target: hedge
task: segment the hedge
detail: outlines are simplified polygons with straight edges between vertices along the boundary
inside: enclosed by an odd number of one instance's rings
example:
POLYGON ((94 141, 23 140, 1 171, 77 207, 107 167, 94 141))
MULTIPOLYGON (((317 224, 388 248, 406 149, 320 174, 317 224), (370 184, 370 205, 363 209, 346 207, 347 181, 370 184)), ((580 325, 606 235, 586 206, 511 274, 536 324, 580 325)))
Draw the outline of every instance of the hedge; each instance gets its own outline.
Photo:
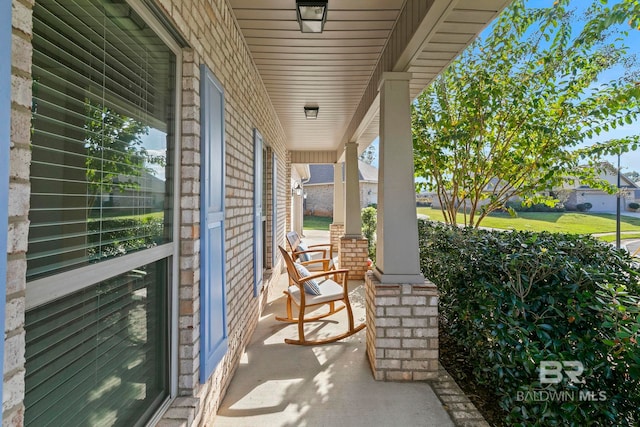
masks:
POLYGON ((88 223, 89 237, 88 235, 89 254, 92 259, 104 259, 155 246, 169 241, 164 234, 164 220, 162 215, 154 214, 147 215, 115 217, 100 219, 90 219, 88 223))
POLYGON ((508 413, 506 421, 509 425, 534 426, 638 425, 640 421, 640 351, 637 343, 640 326, 640 277, 635 265, 627 254, 587 236, 524 232, 505 232, 455 228, 419 219, 421 267, 424 274, 439 287, 441 324, 456 341, 467 349, 467 360, 473 367, 475 380, 494 389, 500 405, 508 413), (538 375, 541 361, 567 362, 578 361, 584 365, 584 384, 571 382, 565 377, 560 384, 542 384, 538 375))

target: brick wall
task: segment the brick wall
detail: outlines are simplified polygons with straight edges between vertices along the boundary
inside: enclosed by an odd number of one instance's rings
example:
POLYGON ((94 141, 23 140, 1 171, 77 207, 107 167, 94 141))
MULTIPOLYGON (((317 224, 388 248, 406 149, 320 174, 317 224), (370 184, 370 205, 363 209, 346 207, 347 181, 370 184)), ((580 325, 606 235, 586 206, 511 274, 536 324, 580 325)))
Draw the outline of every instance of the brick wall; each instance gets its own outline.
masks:
MULTIPOLYGON (((312 184, 304 187, 307 196, 305 204, 305 215, 325 216, 330 217, 333 215, 333 184, 312 184)), ((359 185, 359 189, 360 205, 361 209, 373 204, 377 203, 377 183, 365 182, 361 181, 359 185)))
MULTIPOLYGON (((234 371, 256 325, 267 295, 269 284, 278 278, 280 270, 278 265, 271 274, 265 274, 266 291, 257 299, 253 295, 253 128, 259 129, 265 142, 277 156, 278 232, 283 239, 287 221, 288 204, 285 179, 289 173, 286 163, 288 153, 284 146, 285 136, 227 2, 223 0, 196 0, 189 2, 177 0, 161 0, 160 4, 166 14, 192 48, 184 52, 183 62, 182 161, 181 229, 179 337, 179 394, 185 398, 178 399, 167 413, 163 422, 170 424, 192 420, 194 425, 210 425, 234 371), (226 193, 226 245, 227 313, 229 350, 206 384, 199 384, 199 236, 199 140, 200 136, 199 91, 200 77, 199 65, 205 62, 225 89, 226 193)), ((270 185, 272 166, 269 157, 267 170, 269 177, 266 184, 270 185)), ((268 243, 271 242, 271 217, 267 223, 268 243)), ((268 186, 267 208, 271 208, 271 190, 268 186)))
POLYGON ((28 216, 30 191, 29 172, 31 158, 30 143, 31 97, 31 75, 32 1, 26 0, 21 1, 13 0, 12 5, 12 48, 10 166, 9 201, 8 211, 9 221, 8 228, 6 294, 5 345, 3 393, 3 425, 21 425, 24 411, 25 337, 24 323, 26 278, 26 252, 29 221, 28 216))
POLYGON ((340 224, 332 223, 334 224, 330 224, 330 243, 334 245, 334 248, 338 249, 340 245, 340 240, 341 238, 344 234, 344 228, 345 228, 344 224, 340 224))
POLYGON ((349 269, 349 279, 362 280, 368 270, 368 240, 365 238, 357 238, 359 239, 342 237, 340 240, 339 249, 339 267, 342 269, 349 269))
MULTIPOLYGON (((180 206, 179 303, 179 361, 178 397, 160 425, 209 425, 256 324, 272 282, 278 280, 280 264, 264 277, 266 289, 257 299, 253 295, 253 207, 253 129, 258 128, 265 142, 277 156, 277 224, 281 244, 288 225, 290 206, 287 179, 290 175, 284 133, 227 2, 223 0, 156 0, 168 19, 190 46, 183 50, 182 108, 180 149, 181 153, 181 194, 175 205, 180 206), (226 189, 226 262, 229 350, 206 384, 199 384, 199 356, 200 216, 199 205, 200 77, 199 66, 202 62, 207 64, 225 89, 226 189)), ((28 231, 31 97, 31 48, 33 0, 12 0, 13 19, 11 140, 7 282, 7 308, 5 338, 3 425, 22 425, 24 408, 24 324, 26 256, 28 231)), ((271 231, 271 217, 266 225, 271 231)))
POLYGON ((307 195, 305 202, 304 211, 305 215, 310 215, 327 217, 331 217, 333 214, 333 184, 316 184, 312 185, 305 185, 304 190, 307 195))

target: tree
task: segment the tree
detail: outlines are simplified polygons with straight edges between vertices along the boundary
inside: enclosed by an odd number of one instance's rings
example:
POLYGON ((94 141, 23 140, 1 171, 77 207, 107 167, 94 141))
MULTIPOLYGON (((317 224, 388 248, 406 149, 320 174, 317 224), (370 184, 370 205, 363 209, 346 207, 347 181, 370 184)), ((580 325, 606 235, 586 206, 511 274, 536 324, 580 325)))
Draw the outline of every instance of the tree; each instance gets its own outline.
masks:
POLYGON ((631 171, 623 173, 625 176, 634 182, 636 182, 640 181, 640 173, 639 173, 636 171, 631 171))
POLYGON ((371 165, 374 161, 377 155, 377 153, 376 149, 373 144, 370 144, 363 152, 359 157, 359 160, 371 165))
POLYGON ((138 179, 145 173, 152 173, 151 165, 164 165, 165 159, 160 156, 153 156, 145 149, 143 139, 149 132, 149 127, 134 119, 118 113, 112 109, 100 104, 92 103, 88 98, 85 102, 85 146, 87 150, 86 161, 86 174, 90 197, 88 204, 91 208, 99 195, 109 194, 115 191, 123 192, 128 189, 140 189, 138 179))
MULTIPOLYGON (((522 198, 525 203, 554 202, 545 192, 561 188, 567 181, 578 179, 584 184, 613 191, 612 187, 597 179, 600 154, 611 154, 635 147, 639 140, 638 135, 583 146, 592 136, 635 120, 639 113, 640 85, 637 71, 632 71, 634 60, 625 47, 628 26, 617 25, 621 20, 610 19, 612 9, 598 0, 589 7, 581 20, 568 8, 569 0, 557 0, 552 7, 544 9, 526 8, 524 0, 515 0, 496 21, 492 33, 484 39, 478 39, 419 96, 412 106, 413 138, 416 176, 426 180, 421 186, 437 193, 447 222, 455 224, 458 210, 464 208, 464 225, 477 227, 486 215, 498 209, 506 209, 506 201, 522 198), (626 67, 623 75, 611 81, 600 82, 604 72, 620 65, 626 67)), ((630 2, 615 4, 616 14, 630 16, 635 6, 630 2)))

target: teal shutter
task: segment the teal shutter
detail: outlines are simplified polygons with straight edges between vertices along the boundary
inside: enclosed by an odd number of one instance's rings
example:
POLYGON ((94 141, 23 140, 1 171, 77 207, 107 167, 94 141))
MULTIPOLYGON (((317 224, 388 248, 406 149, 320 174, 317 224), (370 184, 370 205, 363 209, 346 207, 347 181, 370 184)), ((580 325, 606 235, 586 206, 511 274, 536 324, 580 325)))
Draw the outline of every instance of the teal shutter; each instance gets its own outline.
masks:
POLYGON ((201 309, 201 340, 200 381, 204 384, 227 351, 227 340, 225 286, 225 212, 224 208, 225 186, 224 108, 224 93, 222 87, 207 67, 203 65, 201 69, 201 228, 202 237, 201 248, 201 282, 200 287, 201 309))

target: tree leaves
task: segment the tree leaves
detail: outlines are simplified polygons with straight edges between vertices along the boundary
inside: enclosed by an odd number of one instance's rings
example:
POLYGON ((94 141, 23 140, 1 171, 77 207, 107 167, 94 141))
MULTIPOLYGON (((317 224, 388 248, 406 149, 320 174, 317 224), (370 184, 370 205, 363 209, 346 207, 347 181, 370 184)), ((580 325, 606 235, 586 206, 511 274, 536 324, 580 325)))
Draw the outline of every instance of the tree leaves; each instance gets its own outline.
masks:
POLYGON ((415 100, 412 108, 415 172, 440 200, 446 217, 454 224, 457 210, 465 207, 465 225, 477 226, 488 213, 504 207, 509 199, 537 197, 542 191, 560 187, 578 174, 585 179, 596 180, 597 171, 595 167, 578 168, 579 163, 615 149, 628 149, 637 139, 620 139, 600 144, 592 150, 574 150, 588 139, 605 131, 634 122, 639 114, 640 87, 632 73, 608 82, 599 81, 607 69, 629 63, 624 31, 617 24, 621 21, 608 19, 612 10, 630 12, 638 5, 626 0, 609 9, 605 3, 594 2, 583 25, 575 25, 576 16, 568 8, 569 0, 558 0, 552 7, 544 9, 526 8, 523 0, 516 0, 496 21, 492 33, 483 40, 477 40, 415 100))

